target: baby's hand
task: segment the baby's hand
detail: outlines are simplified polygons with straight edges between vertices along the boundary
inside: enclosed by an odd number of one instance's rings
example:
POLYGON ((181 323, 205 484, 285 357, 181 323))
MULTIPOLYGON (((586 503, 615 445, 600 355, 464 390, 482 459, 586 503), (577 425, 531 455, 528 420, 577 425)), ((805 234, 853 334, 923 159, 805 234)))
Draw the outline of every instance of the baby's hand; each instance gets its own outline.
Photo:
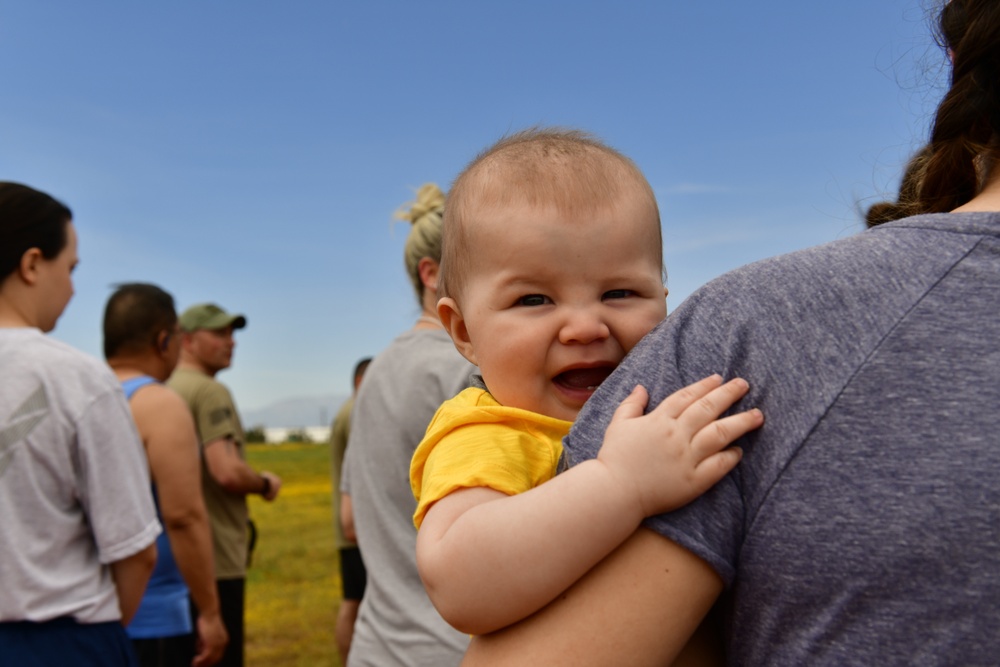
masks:
POLYGON ((649 398, 646 390, 639 386, 620 404, 611 421, 598 457, 636 498, 644 517, 676 509, 697 498, 733 469, 742 457, 742 449, 727 447, 741 436, 763 424, 763 416, 758 408, 719 419, 720 415, 746 394, 749 388, 746 381, 738 378, 723 384, 720 375, 713 375, 673 393, 647 415, 642 414, 649 398))

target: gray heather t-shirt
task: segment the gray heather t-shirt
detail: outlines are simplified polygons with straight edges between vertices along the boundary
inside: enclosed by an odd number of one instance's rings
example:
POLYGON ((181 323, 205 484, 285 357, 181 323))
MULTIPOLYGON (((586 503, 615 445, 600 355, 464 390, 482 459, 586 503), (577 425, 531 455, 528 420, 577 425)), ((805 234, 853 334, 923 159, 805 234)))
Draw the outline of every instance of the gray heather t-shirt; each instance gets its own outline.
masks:
POLYGON ((652 406, 679 387, 714 372, 747 378, 752 391, 738 408, 757 406, 765 411, 765 427, 741 441, 747 455, 737 469, 706 495, 679 511, 650 519, 647 525, 704 558, 724 578, 729 663, 751 665, 987 665, 1000 659, 1000 214, 936 214, 891 223, 838 242, 750 265, 720 278, 696 293, 640 344, 585 407, 565 443, 571 462, 595 456, 614 408, 638 382, 650 390, 652 406))
POLYGON ((466 387, 475 368, 459 355, 448 335, 442 330, 422 330, 405 332, 373 360, 356 397, 341 486, 342 492, 351 496, 358 542, 367 571, 367 585, 356 624, 349 657, 349 667, 446 667, 460 663, 470 637, 453 629, 437 613, 424 589, 416 567, 416 531, 412 519, 416 504, 409 482, 410 460, 430 421, 440 404, 466 387))
MULTIPOLYGON (((105 364, 31 328, 0 328, 0 621, 45 621, 70 616, 80 623, 100 623, 120 620, 120 607, 109 564, 130 557, 152 544, 161 530, 150 491, 150 480, 145 453, 119 382, 105 364)), ((7 662, 0 646, 0 665, 7 662)))

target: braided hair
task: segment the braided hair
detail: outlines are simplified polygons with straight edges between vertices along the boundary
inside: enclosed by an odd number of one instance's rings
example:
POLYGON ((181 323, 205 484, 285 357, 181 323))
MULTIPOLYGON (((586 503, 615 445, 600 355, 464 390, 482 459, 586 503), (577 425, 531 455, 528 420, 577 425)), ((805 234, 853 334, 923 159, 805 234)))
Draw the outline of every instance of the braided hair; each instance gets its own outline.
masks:
POLYGON ((900 185, 897 201, 886 201, 873 204, 867 211, 865 215, 865 221, 868 228, 907 217, 917 213, 917 194, 924 167, 930 153, 930 147, 926 146, 912 157, 906 167, 900 185))
POLYGON ((928 157, 917 193, 918 212, 947 212, 969 202, 982 188, 997 157, 1000 134, 1000 4, 995 0, 951 0, 941 11, 940 32, 953 56, 951 86, 938 107, 931 133, 928 157))
MULTIPOLYGON (((934 153, 934 145, 928 144, 911 158, 906 167, 900 185, 897 201, 886 201, 873 204, 866 213, 865 218, 866 226, 871 227, 931 210, 928 206, 928 202, 920 199, 921 189, 927 178, 929 162, 934 153)), ((938 44, 948 53, 950 59, 954 62, 956 52, 968 31, 969 15, 966 9, 967 0, 951 0, 944 5, 940 13, 938 23, 935 30, 938 44)), ((968 197, 963 201, 947 209, 948 204, 939 201, 938 206, 944 206, 944 210, 951 210, 972 197, 978 188, 978 182, 974 180, 975 186, 971 189, 973 195, 969 195, 970 189, 966 181, 959 190, 959 197, 968 197)), ((936 169, 941 169, 944 158, 939 157, 936 169)), ((969 174, 967 169, 963 179, 968 179, 969 174)), ((974 158, 966 161, 972 166, 974 158)), ((953 69, 953 88, 955 73, 953 69)), ((936 187, 948 187, 943 184, 936 187)))

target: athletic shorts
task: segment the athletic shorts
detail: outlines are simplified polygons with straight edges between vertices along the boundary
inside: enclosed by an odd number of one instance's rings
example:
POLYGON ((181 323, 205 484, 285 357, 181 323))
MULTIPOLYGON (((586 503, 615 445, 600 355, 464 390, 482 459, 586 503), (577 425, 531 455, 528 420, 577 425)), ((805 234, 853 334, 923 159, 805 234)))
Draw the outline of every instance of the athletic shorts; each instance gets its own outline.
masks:
POLYGON ((89 624, 79 623, 71 617, 62 617, 44 622, 17 621, 0 623, 0 664, 22 667, 139 667, 131 644, 120 621, 89 624))
POLYGON ((354 547, 339 549, 341 574, 343 589, 343 598, 350 600, 362 600, 366 585, 366 571, 359 548, 354 547))

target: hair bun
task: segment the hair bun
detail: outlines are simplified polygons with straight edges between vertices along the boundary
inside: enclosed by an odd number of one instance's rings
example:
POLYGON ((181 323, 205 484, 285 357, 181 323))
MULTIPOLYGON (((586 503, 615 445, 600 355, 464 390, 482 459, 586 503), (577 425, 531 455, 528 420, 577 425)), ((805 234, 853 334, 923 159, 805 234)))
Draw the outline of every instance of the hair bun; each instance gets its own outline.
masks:
POLYGON ((396 218, 408 221, 412 224, 416 224, 423 218, 429 214, 440 216, 443 212, 445 200, 445 193, 435 183, 426 183, 417 190, 417 198, 407 209, 406 205, 395 213, 396 218))

